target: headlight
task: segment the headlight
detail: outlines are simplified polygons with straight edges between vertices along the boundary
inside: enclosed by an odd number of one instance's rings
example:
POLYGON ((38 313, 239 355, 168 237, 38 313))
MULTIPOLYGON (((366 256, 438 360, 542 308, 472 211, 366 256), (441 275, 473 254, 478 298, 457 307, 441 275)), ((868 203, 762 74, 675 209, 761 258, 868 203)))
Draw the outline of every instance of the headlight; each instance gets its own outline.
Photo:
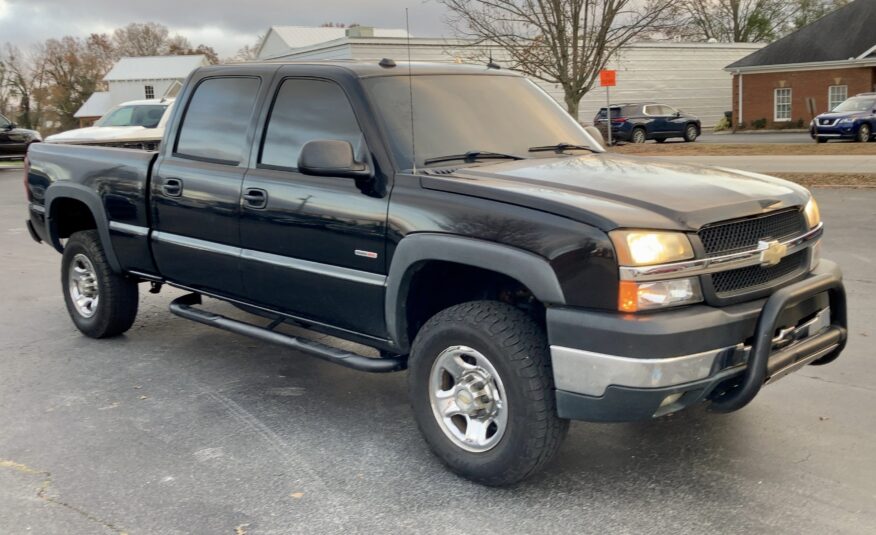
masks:
POLYGON ((839 121, 840 124, 849 124, 855 122, 855 119, 853 118, 844 118, 839 121))
POLYGON ((702 301, 702 293, 698 277, 636 283, 631 281, 620 281, 618 309, 623 312, 635 312, 694 303, 702 301))
POLYGON ((619 264, 623 266, 642 266, 686 260, 695 257, 689 240, 685 234, 677 232, 667 232, 640 230, 620 230, 609 233, 616 250, 619 264))
POLYGON ((804 213, 809 229, 815 228, 821 221, 820 212, 817 204, 814 198, 810 197, 810 199, 804 209, 804 213))

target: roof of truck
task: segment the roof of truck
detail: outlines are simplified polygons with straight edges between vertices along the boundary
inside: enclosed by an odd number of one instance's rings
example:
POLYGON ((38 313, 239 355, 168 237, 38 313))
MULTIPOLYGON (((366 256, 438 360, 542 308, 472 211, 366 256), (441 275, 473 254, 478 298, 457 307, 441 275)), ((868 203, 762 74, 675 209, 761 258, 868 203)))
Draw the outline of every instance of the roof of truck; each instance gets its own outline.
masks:
MULTIPOLYGON (((521 76, 517 72, 506 69, 489 68, 485 65, 426 62, 411 62, 394 60, 394 66, 381 66, 382 60, 367 61, 357 60, 319 60, 303 61, 272 60, 266 61, 231 64, 233 66, 261 66, 273 68, 279 65, 298 65, 341 68, 351 72, 360 77, 385 76, 396 76, 434 74, 472 74, 485 73, 497 75, 506 75, 521 76)), ((229 65, 217 65, 219 66, 204 67, 201 71, 221 70, 229 67, 229 65)))

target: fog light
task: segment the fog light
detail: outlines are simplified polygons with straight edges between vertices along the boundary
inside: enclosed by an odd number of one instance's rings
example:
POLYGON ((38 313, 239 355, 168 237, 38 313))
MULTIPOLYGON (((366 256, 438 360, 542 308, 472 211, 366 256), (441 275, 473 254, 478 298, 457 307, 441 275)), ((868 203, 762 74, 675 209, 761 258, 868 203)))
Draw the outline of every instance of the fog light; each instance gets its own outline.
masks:
POLYGON ((667 407, 677 402, 684 394, 684 391, 679 393, 671 394, 665 397, 661 403, 659 408, 667 407))
POLYGON ((702 301, 702 293, 698 278, 683 278, 670 280, 638 283, 628 281, 621 281, 620 286, 618 306, 619 310, 626 312, 634 312, 683 305, 702 301))

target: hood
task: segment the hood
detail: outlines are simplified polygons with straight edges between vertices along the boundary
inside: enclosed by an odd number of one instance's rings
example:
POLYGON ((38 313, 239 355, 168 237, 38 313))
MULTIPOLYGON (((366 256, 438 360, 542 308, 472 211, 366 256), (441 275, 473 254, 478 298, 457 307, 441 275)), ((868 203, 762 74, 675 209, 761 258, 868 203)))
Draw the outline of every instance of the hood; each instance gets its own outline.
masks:
POLYGON ((830 112, 821 114, 816 116, 816 121, 823 119, 831 119, 851 118, 855 118, 866 115, 862 112, 856 111, 851 111, 847 112, 830 112))
POLYGON ((125 126, 123 127, 92 127, 77 129, 53 135, 46 138, 46 142, 69 143, 79 143, 94 142, 161 139, 165 130, 161 128, 147 128, 140 126, 125 126))
POLYGON ((790 182, 768 176, 730 169, 671 163, 641 157, 593 154, 587 156, 532 159, 462 168, 449 175, 428 174, 421 177, 421 185, 426 188, 480 197, 542 210, 595 226, 606 231, 621 227, 694 231, 708 223, 753 215, 787 207, 805 205, 809 198, 808 190, 790 182))

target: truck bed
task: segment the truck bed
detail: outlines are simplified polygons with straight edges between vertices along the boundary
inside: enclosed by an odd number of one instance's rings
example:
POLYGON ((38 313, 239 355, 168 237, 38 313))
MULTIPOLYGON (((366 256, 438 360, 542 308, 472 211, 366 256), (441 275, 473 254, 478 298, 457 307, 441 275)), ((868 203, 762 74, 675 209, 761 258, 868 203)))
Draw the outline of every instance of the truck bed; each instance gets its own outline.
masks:
POLYGON ((40 143, 32 145, 28 153, 29 171, 27 181, 30 221, 37 236, 61 250, 60 239, 66 238, 65 225, 52 220, 54 208, 53 201, 63 194, 66 203, 78 201, 88 208, 100 232, 111 239, 117 266, 121 268, 151 273, 155 272, 148 243, 148 232, 150 225, 148 198, 151 172, 158 153, 133 149, 40 143))

